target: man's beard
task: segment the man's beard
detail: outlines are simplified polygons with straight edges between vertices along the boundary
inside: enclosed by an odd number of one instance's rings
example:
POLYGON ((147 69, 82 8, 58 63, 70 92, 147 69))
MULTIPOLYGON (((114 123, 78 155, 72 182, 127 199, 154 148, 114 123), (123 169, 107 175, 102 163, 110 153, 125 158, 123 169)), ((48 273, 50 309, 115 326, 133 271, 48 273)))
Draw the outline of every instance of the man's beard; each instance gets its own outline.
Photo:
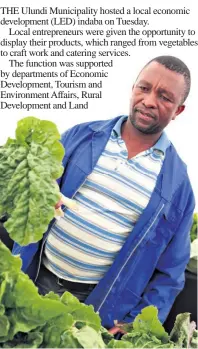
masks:
MULTIPOLYGON (((141 133, 146 134, 155 134, 161 132, 163 129, 159 124, 155 123, 151 125, 145 126, 145 127, 138 124, 138 122, 135 115, 136 111, 134 109, 130 115, 129 114, 129 119, 134 128, 141 132, 141 133)), ((154 118, 153 120, 155 121, 154 118)))

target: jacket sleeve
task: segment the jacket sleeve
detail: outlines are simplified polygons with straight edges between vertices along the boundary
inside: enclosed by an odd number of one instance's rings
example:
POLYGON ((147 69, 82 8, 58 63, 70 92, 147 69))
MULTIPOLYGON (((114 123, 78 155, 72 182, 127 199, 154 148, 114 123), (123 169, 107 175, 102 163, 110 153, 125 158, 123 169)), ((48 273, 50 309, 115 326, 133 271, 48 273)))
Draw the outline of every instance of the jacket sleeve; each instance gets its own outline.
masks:
POLYGON ((93 122, 87 122, 78 124, 72 127, 64 132, 61 137, 61 142, 64 148, 65 152, 62 163, 64 168, 64 171, 62 175, 57 181, 57 182, 61 189, 61 183, 64 173, 65 173, 68 162, 77 149, 79 145, 79 139, 83 139, 82 138, 86 132, 86 131, 89 126, 90 125, 95 123, 95 121, 93 122))
MULTIPOLYGON (((78 125, 75 126, 65 131, 61 136, 61 142, 64 148, 65 152, 65 154, 63 158, 62 164, 64 168, 64 172, 65 171, 67 164, 67 162, 71 154, 72 150, 71 143, 72 145, 72 140, 76 133, 78 129, 78 125)), ((62 176, 61 177, 57 179, 57 182, 60 187, 62 176)))
POLYGON ((139 303, 124 319, 125 322, 132 322, 137 314, 141 312, 141 309, 149 305, 153 305, 157 307, 159 312, 158 315, 159 319, 163 324, 173 304, 176 297, 183 288, 185 283, 185 269, 190 257, 190 236, 189 232, 192 224, 193 212, 192 211, 184 216, 183 217, 176 233, 162 255, 159 260, 152 278, 146 288, 139 303))

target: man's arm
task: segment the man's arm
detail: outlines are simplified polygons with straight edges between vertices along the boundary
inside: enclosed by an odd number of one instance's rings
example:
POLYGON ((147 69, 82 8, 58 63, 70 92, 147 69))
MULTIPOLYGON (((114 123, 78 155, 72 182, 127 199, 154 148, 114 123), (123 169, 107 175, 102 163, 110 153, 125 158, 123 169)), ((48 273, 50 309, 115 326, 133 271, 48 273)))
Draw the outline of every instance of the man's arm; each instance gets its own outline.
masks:
POLYGON ((173 304, 176 297, 183 288, 185 283, 185 269, 190 257, 190 234, 189 234, 192 223, 193 215, 193 211, 192 211, 184 216, 176 233, 164 252, 161 256, 157 265, 155 272, 144 293, 140 302, 123 320, 126 322, 132 322, 137 314, 141 312, 141 309, 149 305, 155 305, 159 311, 158 315, 161 322, 164 322, 173 304))
MULTIPOLYGON (((78 147, 79 143, 78 144, 79 137, 82 137, 84 128, 87 127, 85 126, 91 123, 87 122, 85 123, 78 124, 65 131, 61 136, 61 142, 65 150, 65 154, 62 163, 65 171, 68 161, 73 153, 76 149, 78 147)), ((64 171, 62 175, 57 181, 57 182, 61 188, 61 180, 64 173, 64 171)))
MULTIPOLYGON (((61 142, 64 148, 65 152, 65 154, 62 163, 65 170, 66 164, 67 166, 67 161, 69 157, 69 155, 67 149, 69 144, 72 140, 72 139, 75 134, 76 126, 73 127, 65 131, 61 136, 61 142)), ((61 180, 62 176, 56 182, 60 185, 61 180)))

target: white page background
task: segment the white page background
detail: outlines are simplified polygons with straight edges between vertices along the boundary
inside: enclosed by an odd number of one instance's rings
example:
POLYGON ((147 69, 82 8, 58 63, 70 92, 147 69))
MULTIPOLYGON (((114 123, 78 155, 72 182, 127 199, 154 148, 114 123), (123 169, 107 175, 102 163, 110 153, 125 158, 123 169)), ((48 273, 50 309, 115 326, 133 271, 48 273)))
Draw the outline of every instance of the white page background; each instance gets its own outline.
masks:
MULTIPOLYGON (((129 47, 130 57, 117 57, 113 58, 114 64, 113 68, 108 68, 109 77, 103 80, 103 98, 89 101, 89 110, 33 110, 28 112, 24 110, 17 109, 11 110, 8 109, 0 110, 0 144, 2 145, 6 140, 8 136, 13 137, 17 120, 27 116, 35 116, 42 119, 47 119, 56 123, 60 132, 61 133, 70 127, 78 123, 100 119, 109 119, 121 114, 128 114, 130 94, 132 85, 135 80, 137 75, 144 65, 151 59, 160 55, 171 55, 176 56, 184 61, 191 71, 192 82, 191 91, 186 103, 186 110, 167 126, 166 132, 182 158, 186 163, 197 202, 198 200, 197 159, 197 133, 198 117, 197 112, 198 70, 197 66, 198 56, 198 46, 188 47, 177 47, 169 48, 157 46, 158 47, 129 47)), ((159 16, 141 16, 151 21, 152 25, 160 29, 189 29, 197 30, 197 33, 190 40, 198 40, 198 34, 197 6, 196 1, 168 1, 164 2, 154 1, 104 1, 92 2, 88 1, 82 2, 78 0, 68 1, 57 0, 56 2, 42 0, 33 2, 28 0, 24 1, 14 1, 9 0, 2 1, 0 6, 29 6, 33 8, 40 8, 43 6, 58 6, 59 8, 76 7, 82 8, 89 6, 96 8, 100 6, 107 8, 132 8, 133 6, 137 8, 148 8, 150 5, 153 8, 189 8, 192 13, 188 16, 173 15, 159 16)), ((1 69, 8 71, 10 70, 9 62, 7 57, 0 57, 1 69)), ((3 32, 0 32, 0 38, 4 37, 3 32)), ((142 28, 134 26, 134 30, 142 28)), ((130 17, 136 18, 139 15, 134 15, 130 17)), ((19 92, 28 92, 21 89, 19 92)), ((21 40, 28 39, 23 36, 21 40)), ((173 39, 170 37, 160 39, 173 39)), ((117 36, 117 40, 122 39, 117 36)))

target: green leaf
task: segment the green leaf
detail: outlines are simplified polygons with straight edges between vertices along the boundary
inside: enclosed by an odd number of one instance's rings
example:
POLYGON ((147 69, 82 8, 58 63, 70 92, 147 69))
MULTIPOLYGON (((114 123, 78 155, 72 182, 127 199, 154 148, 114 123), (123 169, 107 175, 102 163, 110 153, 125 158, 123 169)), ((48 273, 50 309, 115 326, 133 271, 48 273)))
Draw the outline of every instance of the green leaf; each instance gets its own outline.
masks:
POLYGON ((61 339, 60 348, 83 348, 80 344, 77 339, 73 334, 72 330, 67 330, 69 331, 65 331, 61 336, 61 339))
POLYGON ((134 348, 133 344, 131 342, 119 340, 112 339, 109 343, 108 342, 107 348, 119 348, 117 349, 122 348, 134 348))
POLYGON ((81 309, 77 309, 77 310, 71 312, 72 315, 75 321, 88 326, 94 329, 98 332, 100 330, 101 324, 101 320, 99 316, 99 315, 94 312, 93 306, 89 305, 89 306, 82 304, 80 305, 82 305, 81 309))
POLYGON ((52 299, 55 300, 60 301, 60 298, 58 294, 56 294, 52 291, 48 292, 50 293, 44 295, 43 297, 48 299, 52 299))
MULTIPOLYGON (((17 256, 13 256, 11 252, 0 240, 0 275, 1 277, 1 273, 10 272, 14 272, 18 273, 20 271, 22 264, 21 258, 17 256)), ((5 285, 2 285, 1 283, 0 294, 0 301, 3 293, 4 293, 5 285)))
POLYGON ((193 333, 193 334, 190 344, 190 348, 198 348, 198 331, 195 329, 193 333))
POLYGON ((170 341, 165 343, 163 343, 160 339, 156 338, 156 336, 149 334, 151 333, 142 332, 138 332, 134 331, 132 332, 127 334, 122 337, 121 342, 125 343, 124 342, 126 341, 131 343, 133 348, 174 348, 174 343, 170 341))
POLYGON ((198 238, 198 213, 194 213, 193 218, 193 222, 191 227, 190 234, 191 242, 192 242, 196 239, 198 238))
POLYGON ((60 299, 62 303, 66 306, 67 306, 67 311, 69 312, 74 311, 74 310, 79 308, 80 306, 81 308, 81 304, 79 300, 69 292, 64 292, 60 299))
POLYGON ((174 325, 174 326, 170 334, 170 339, 175 343, 177 347, 187 347, 188 340, 190 327, 190 313, 184 313, 177 315, 174 325))
POLYGON ((103 341, 100 333, 96 332, 93 328, 88 326, 85 326, 79 330, 73 329, 73 334, 74 336, 83 348, 105 348, 105 345, 103 341))
POLYGON ((9 341, 3 345, 3 348, 39 348, 42 343, 43 339, 43 334, 39 332, 31 332, 27 334, 22 334, 22 333, 17 336, 11 341, 9 341))
POLYGON ((54 207, 59 200, 61 195, 57 184, 56 179, 60 177, 63 171, 62 161, 64 154, 64 149, 62 145, 59 141, 60 135, 55 124, 49 121, 42 120, 32 117, 28 117, 19 121, 16 131, 16 140, 9 139, 5 145, 0 148, 0 216, 7 215, 9 219, 3 224, 12 239, 21 245, 27 245, 40 240, 47 229, 50 222, 53 219, 55 211, 54 207))
POLYGON ((101 320, 98 314, 96 314, 92 305, 86 305, 82 303, 80 303, 78 299, 68 292, 65 292, 61 298, 61 302, 63 302, 64 303, 66 307, 66 311, 72 315, 76 323, 81 323, 82 327, 83 325, 87 325, 91 327, 97 331, 99 331, 101 327, 101 320))
POLYGON ((170 348, 174 347, 174 343, 169 342, 163 343, 160 339, 156 338, 156 336, 149 334, 151 333, 142 332, 138 332, 134 331, 132 332, 127 334, 122 337, 121 342, 123 341, 124 342, 126 341, 131 343, 132 344, 134 348, 167 348, 171 347, 170 348))
POLYGON ((114 339, 114 336, 110 333, 109 332, 107 329, 102 326, 101 325, 100 332, 103 340, 106 345, 113 339, 114 339))
POLYGON ((137 315, 133 323, 133 327, 134 331, 146 333, 148 333, 155 336, 164 342, 168 342, 169 336, 167 332, 166 332, 158 318, 158 309, 155 307, 151 305, 152 306, 148 306, 143 309, 142 310, 141 314, 137 315))
POLYGON ((56 348, 60 347, 61 341, 61 336, 64 332, 65 331, 69 329, 73 326, 74 322, 72 315, 63 312, 62 314, 57 317, 55 317, 47 322, 45 326, 42 329, 42 333, 44 334, 43 345, 42 343, 43 348, 56 348))
POLYGON ((37 347, 42 345, 43 348, 71 347, 78 348, 84 347, 91 348, 101 348, 105 347, 100 331, 101 325, 101 321, 99 315, 94 312, 93 306, 88 306, 79 302, 79 300, 67 292, 60 297, 52 292, 44 296, 38 294, 38 289, 25 273, 20 270, 21 264, 20 258, 13 256, 6 246, 0 241, 0 347, 11 347, 20 348, 37 347), (78 324, 81 328, 74 327, 78 324))
POLYGON ((194 213, 193 217, 193 221, 194 223, 198 223, 198 213, 194 213))
POLYGON ((10 324, 7 317, 8 316, 2 315, 0 317, 0 340, 1 342, 1 337, 7 336, 8 335, 9 327, 10 329, 10 324))
POLYGON ((2 304, 0 304, 0 316, 3 315, 4 315, 5 311, 5 306, 2 304))
POLYGON ((15 132, 16 137, 16 141, 21 144, 30 144, 32 140, 32 134, 35 129, 36 129, 40 122, 40 120, 34 117, 28 117, 21 119, 17 124, 17 128, 15 132))

